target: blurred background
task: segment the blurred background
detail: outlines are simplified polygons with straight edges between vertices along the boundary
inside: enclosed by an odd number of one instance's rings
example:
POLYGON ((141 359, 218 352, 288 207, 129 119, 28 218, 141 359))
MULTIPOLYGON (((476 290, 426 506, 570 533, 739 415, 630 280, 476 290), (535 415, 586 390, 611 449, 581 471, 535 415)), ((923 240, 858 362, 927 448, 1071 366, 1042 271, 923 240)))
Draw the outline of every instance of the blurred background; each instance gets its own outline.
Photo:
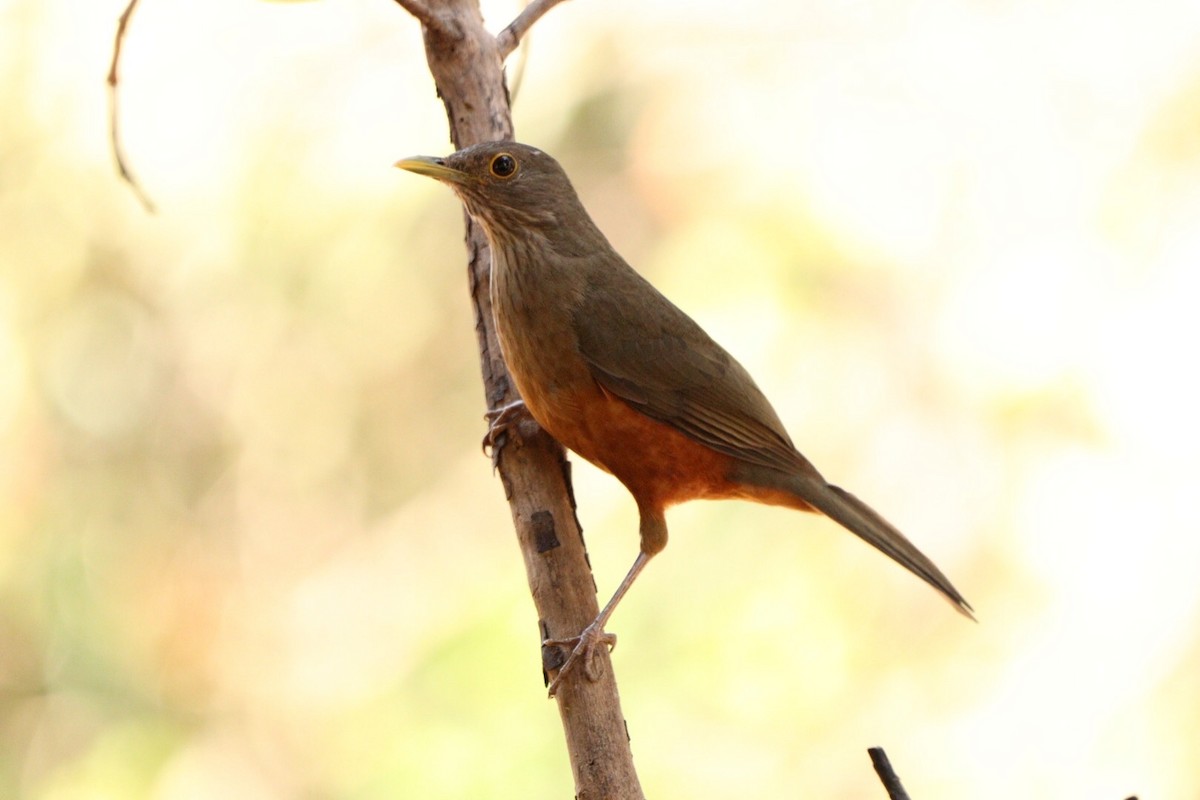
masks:
MULTIPOLYGON (((691 3, 684 15, 672 0, 574 0, 536 26, 514 115, 519 137, 559 156, 614 246, 749 367, 806 453, 829 477, 877 506, 938 562, 978 610, 979 624, 965 622, 925 586, 825 520, 742 503, 692 504, 671 512, 672 541, 613 619, 620 686, 641 778, 650 797, 881 798, 864 749, 884 745, 914 798, 1200 798, 1200 528, 1194 508, 1200 467, 1197 300, 1200 295, 1200 4, 1017 0, 691 3)), ((401 156, 449 152, 444 114, 425 67, 418 24, 387 0, 142 2, 126 41, 121 123, 130 164, 159 209, 149 216, 116 176, 108 141, 104 81, 121 1, 0 0, 0 796, 18 798, 568 798, 573 790, 555 706, 543 697, 535 619, 501 487, 479 449, 484 413, 465 278, 460 206, 443 186, 390 168, 401 156)), ((577 499, 601 595, 606 599, 637 552, 636 509, 613 479, 576 462, 577 499)), ((498 31, 519 9, 496 1, 484 13, 498 31)))

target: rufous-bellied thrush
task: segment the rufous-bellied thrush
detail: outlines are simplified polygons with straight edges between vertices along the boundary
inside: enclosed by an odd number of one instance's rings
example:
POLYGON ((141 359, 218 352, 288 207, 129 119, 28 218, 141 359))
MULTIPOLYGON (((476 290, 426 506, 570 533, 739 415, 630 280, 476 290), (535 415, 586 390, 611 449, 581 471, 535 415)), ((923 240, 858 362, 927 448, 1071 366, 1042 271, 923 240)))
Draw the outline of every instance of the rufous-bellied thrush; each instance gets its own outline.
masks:
MULTIPOLYGON (((491 300, 502 353, 528 414, 563 445, 618 478, 633 495, 640 513, 640 553, 608 604, 579 636, 545 642, 574 648, 549 687, 552 695, 572 666, 582 659, 590 676, 593 649, 616 641, 603 627, 650 558, 666 547, 665 508, 692 499, 736 498, 825 514, 923 579, 969 617, 972 608, 937 567, 885 519, 853 495, 827 482, 795 447, 771 405, 745 369, 693 321, 624 261, 589 217, 561 165, 541 150, 514 142, 490 142, 469 147, 444 158, 416 157, 399 161, 395 166, 440 180, 454 190, 486 234, 492 250, 491 300)), ((492 413, 501 426, 520 408, 515 405, 492 413)))

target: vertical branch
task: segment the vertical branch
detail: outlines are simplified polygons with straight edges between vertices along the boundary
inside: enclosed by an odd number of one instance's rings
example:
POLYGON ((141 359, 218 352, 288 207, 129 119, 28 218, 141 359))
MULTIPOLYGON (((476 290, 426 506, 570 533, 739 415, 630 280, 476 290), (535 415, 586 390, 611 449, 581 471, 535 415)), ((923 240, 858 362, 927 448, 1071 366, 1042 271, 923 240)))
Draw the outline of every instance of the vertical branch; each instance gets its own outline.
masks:
MULTIPOLYGON (((531 424, 504 435, 497 464, 522 551, 530 587, 539 616, 538 637, 544 639, 544 631, 582 630, 598 613, 595 588, 575 513, 565 452, 559 444, 531 424)), ((485 29, 477 0, 445 0, 437 4, 420 0, 396 0, 421 22, 428 65, 447 113, 451 139, 456 149, 480 142, 514 138, 511 114, 502 60, 532 23, 555 3, 540 0, 505 31, 503 45, 485 29)), ((576 786, 576 797, 582 800, 640 800, 643 796, 636 774, 611 662, 606 652, 597 653, 604 667, 599 681, 569 680, 556 695, 576 786)), ((468 279, 476 316, 476 329, 487 408, 498 408, 518 398, 500 354, 490 303, 490 253, 482 230, 467 216, 468 279)))

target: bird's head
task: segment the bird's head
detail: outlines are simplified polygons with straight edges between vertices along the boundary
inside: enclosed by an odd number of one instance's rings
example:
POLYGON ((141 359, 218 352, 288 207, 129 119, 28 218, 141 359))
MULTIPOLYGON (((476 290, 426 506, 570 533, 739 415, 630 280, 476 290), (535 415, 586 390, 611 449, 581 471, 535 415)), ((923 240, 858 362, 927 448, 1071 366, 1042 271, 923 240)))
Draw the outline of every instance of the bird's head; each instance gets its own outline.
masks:
POLYGON ((491 238, 502 237, 517 230, 538 231, 545 237, 553 237, 555 230, 594 228, 566 174, 556 160, 541 150, 517 142, 501 141, 472 145, 443 158, 419 156, 402 159, 394 166, 437 179, 455 191, 465 204, 469 213, 483 225, 491 238))

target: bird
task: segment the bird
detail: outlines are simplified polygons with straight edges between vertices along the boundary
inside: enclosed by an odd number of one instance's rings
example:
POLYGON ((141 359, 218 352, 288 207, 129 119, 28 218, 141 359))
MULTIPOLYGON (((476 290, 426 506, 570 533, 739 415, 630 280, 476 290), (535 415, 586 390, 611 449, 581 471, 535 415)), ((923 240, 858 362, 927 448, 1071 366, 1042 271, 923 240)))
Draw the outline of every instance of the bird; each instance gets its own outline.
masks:
POLYGON ((415 156, 397 161, 395 167, 438 180, 453 190, 484 231, 491 249, 491 303, 502 356, 522 399, 490 413, 491 437, 524 413, 567 448, 617 478, 632 495, 638 509, 640 549, 630 569, 596 619, 576 636, 543 642, 572 649, 548 688, 551 697, 578 662, 592 681, 598 677, 592 661, 597 648, 616 644, 604 626, 645 567, 667 544, 666 508, 694 499, 741 499, 826 515, 924 580, 963 614, 974 620, 972 607, 933 562, 878 513, 849 492, 829 483, 795 446, 775 410, 743 366, 619 255, 591 218, 562 166, 544 151, 512 140, 471 145, 445 157, 415 156))

